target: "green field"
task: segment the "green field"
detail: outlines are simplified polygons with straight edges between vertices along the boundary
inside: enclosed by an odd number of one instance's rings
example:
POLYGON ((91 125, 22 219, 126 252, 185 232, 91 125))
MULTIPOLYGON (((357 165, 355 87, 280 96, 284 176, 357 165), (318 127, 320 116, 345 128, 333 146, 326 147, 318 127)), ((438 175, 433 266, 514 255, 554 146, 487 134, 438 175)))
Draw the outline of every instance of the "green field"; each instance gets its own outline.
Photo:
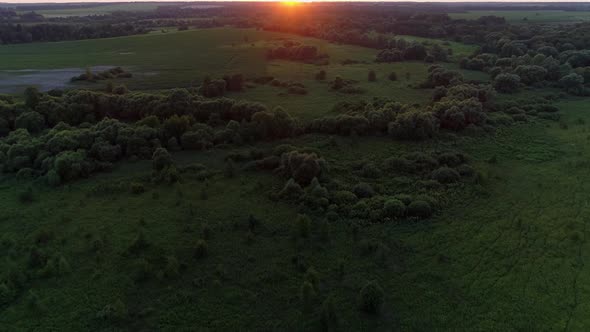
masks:
POLYGON ((504 11, 470 11, 462 13, 449 13, 449 17, 457 19, 476 19, 482 16, 495 16, 504 17, 509 22, 517 23, 527 21, 527 22, 542 23, 585 22, 590 20, 590 12, 586 11, 571 11, 549 10, 529 11, 508 10, 504 11))
MULTIPOLYGON (((185 31, 106 39, 20 45, 3 45, 0 50, 5 70, 79 68, 98 66, 122 66, 134 74, 134 78, 121 81, 134 90, 153 90, 165 88, 199 86, 205 76, 220 77, 225 74, 242 73, 248 78, 270 75, 284 81, 298 81, 308 86, 309 95, 304 96, 284 95, 284 89, 268 86, 258 86, 243 93, 236 94, 231 97, 262 101, 272 106, 282 105, 294 114, 304 117, 313 117, 330 111, 336 97, 341 100, 355 100, 360 96, 339 94, 330 90, 327 83, 314 80, 314 75, 320 70, 326 70, 329 81, 338 75, 346 79, 353 79, 360 82, 359 86, 368 91, 359 98, 370 98, 374 96, 391 97, 407 103, 420 102, 424 92, 407 86, 424 81, 428 68, 422 62, 403 62, 392 64, 378 64, 374 62, 377 50, 347 45, 339 45, 316 39, 299 37, 285 34, 244 29, 223 28, 219 29, 185 31), (319 51, 330 55, 330 64, 325 66, 286 61, 268 61, 265 56, 268 49, 281 44, 286 40, 293 40, 318 47, 319 51), (378 73, 378 82, 368 83, 367 78, 369 68, 378 73), (399 79, 395 82, 388 81, 387 76, 393 71, 397 72, 399 79), (349 59, 363 63, 342 66, 341 61, 349 59), (410 73, 410 80, 406 79, 406 73, 410 73), (45 54, 40 60, 38 54, 45 54)), ((451 46, 457 54, 471 52, 474 47, 452 42, 451 46)), ((467 78, 487 80, 487 75, 480 72, 466 72, 467 78)), ((89 84, 82 87, 97 88, 102 84, 89 84)), ((445 64, 453 69, 457 64, 445 64)))
MULTIPOLYGON (((325 144, 327 137, 309 136, 289 141, 294 145, 318 147, 336 170, 362 159, 378 160, 406 151, 458 148, 469 152, 474 162, 487 178, 484 188, 457 187, 450 206, 432 221, 364 226, 355 242, 346 224, 330 223, 329 241, 321 240, 318 226, 312 226, 312 235, 308 240, 293 239, 295 211, 290 205, 269 200, 267 194, 283 184, 270 174, 241 172, 232 180, 217 174, 206 183, 190 178, 175 186, 148 186, 148 191, 138 196, 127 192, 127 183, 149 177, 150 162, 122 163, 114 172, 66 186, 58 190, 37 189, 35 202, 24 208, 15 202, 17 192, 29 185, 5 177, 0 194, 0 205, 4 211, 0 229, 3 236, 3 253, 15 265, 23 261, 29 243, 48 237, 42 248, 67 258, 73 272, 37 280, 31 287, 44 308, 60 308, 28 316, 30 301, 24 294, 0 316, 1 329, 34 330, 39 326, 73 330, 107 328, 93 316, 106 304, 122 299, 132 317, 130 329, 167 330, 179 325, 218 330, 304 330, 314 319, 298 310, 298 290, 302 275, 291 260, 301 254, 320 275, 319 299, 332 295, 344 331, 379 330, 389 327, 402 330, 542 330, 584 330, 590 298, 586 285, 590 272, 584 263, 590 253, 586 224, 588 183, 585 165, 590 153, 587 143, 590 117, 585 111, 585 100, 573 100, 560 103, 570 129, 560 129, 555 122, 536 122, 504 129, 483 139, 465 136, 413 144, 395 143, 388 139, 365 139, 356 143, 347 138, 338 139, 336 148, 325 144), (381 317, 366 317, 354 309, 357 291, 365 281, 377 279, 386 291, 386 303, 381 317), (139 283, 134 278, 141 257, 164 269, 171 255, 186 265, 180 275, 164 275, 139 283), (362 238, 382 242, 390 248, 387 263, 361 253, 362 238), (191 247, 206 227, 210 254, 204 261, 193 261, 191 247), (138 232, 143 232, 151 245, 139 255, 127 253, 138 232), (262 220, 253 238, 248 235, 246 224, 249 213, 262 220), (200 193, 205 186, 209 195, 204 201, 200 193), (484 162, 495 155, 497 164, 484 162)), ((176 155, 179 164, 200 162, 212 169, 220 169, 226 152, 220 150, 207 153, 176 155)))
MULTIPOLYGON (((118 11, 154 11, 158 6, 167 5, 164 3, 160 3, 154 2, 150 3, 142 2, 136 3, 127 3, 105 4, 80 8, 70 8, 39 10, 35 12, 48 18, 78 16, 101 15, 109 14, 118 11)), ((25 13, 29 11, 19 11, 19 13, 25 13)), ((168 4, 174 4, 173 2, 168 4)))

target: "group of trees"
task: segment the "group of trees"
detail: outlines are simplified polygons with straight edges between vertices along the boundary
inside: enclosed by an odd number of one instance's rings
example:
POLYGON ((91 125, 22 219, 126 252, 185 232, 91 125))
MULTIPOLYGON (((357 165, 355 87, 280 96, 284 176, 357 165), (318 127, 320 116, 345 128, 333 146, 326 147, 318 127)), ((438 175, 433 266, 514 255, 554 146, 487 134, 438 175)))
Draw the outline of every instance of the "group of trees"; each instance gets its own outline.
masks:
POLYGON ((308 63, 317 63, 321 61, 325 63, 327 61, 328 55, 324 54, 320 54, 316 46, 304 45, 292 42, 285 42, 283 45, 272 49, 269 49, 266 56, 270 59, 280 59, 296 61, 300 61, 308 63))
POLYGON ((128 78, 133 77, 131 73, 126 71, 120 67, 115 67, 110 69, 102 71, 103 72, 93 73, 89 67, 86 72, 78 76, 72 77, 71 80, 72 82, 81 81, 86 81, 93 82, 101 80, 105 80, 121 78, 128 78))
POLYGON ((28 89, 23 104, 4 96, 0 102, 1 115, 0 120, 2 134, 7 136, 0 143, 0 157, 3 170, 7 172, 19 172, 21 176, 45 175, 53 184, 86 176, 96 171, 108 169, 113 162, 123 158, 150 158, 157 148, 163 147, 173 151, 180 149, 206 149, 219 144, 241 144, 258 140, 270 140, 299 135, 302 131, 298 123, 282 108, 269 109, 260 103, 242 102, 224 98, 211 100, 183 89, 172 90, 162 94, 131 93, 123 95, 78 90, 74 90, 57 97, 28 89))
POLYGON ((0 44, 11 44, 37 42, 45 42, 86 39, 104 38, 124 36, 147 33, 149 30, 129 23, 109 24, 55 24, 43 23, 30 25, 26 24, 0 24, 0 44))
POLYGON ((377 55, 376 62, 395 62, 407 60, 417 60, 430 62, 439 61, 447 61, 448 55, 452 54, 452 50, 450 48, 446 50, 437 43, 432 44, 432 46, 428 47, 424 44, 413 41, 409 42, 402 38, 394 38, 389 42, 389 47, 380 51, 377 55))
POLYGON ((503 92, 515 92, 520 85, 535 86, 549 86, 560 87, 570 93, 578 95, 586 95, 590 94, 585 84, 590 83, 587 69, 590 65, 590 52, 586 51, 590 44, 583 36, 590 31, 590 25, 586 23, 571 25, 567 28, 576 32, 566 31, 564 27, 556 26, 536 26, 534 36, 529 30, 491 33, 482 44, 481 48, 474 54, 467 58, 461 60, 460 64, 463 68, 488 72, 494 80, 494 84, 497 90, 503 92))

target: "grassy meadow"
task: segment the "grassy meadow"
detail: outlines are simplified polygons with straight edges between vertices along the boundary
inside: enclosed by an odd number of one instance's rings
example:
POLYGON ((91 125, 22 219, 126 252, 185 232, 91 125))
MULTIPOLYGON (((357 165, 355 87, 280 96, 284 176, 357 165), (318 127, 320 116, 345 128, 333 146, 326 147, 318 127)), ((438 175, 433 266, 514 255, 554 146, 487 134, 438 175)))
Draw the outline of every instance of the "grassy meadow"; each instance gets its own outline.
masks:
MULTIPOLYGON (((101 15, 108 14, 119 11, 154 11, 158 6, 167 5, 164 3, 150 2, 130 2, 128 3, 104 4, 98 4, 94 6, 90 5, 79 8, 66 8, 52 9, 36 10, 35 12, 42 15, 47 18, 78 16, 101 15)), ((26 10, 19 10, 19 13, 26 13, 26 10)))
MULTIPOLYGON (((152 161, 130 159, 115 163, 113 170, 51 188, 39 180, 18 179, 12 174, 0 175, 0 280, 9 280, 24 290, 12 297, 6 285, 0 283, 0 331, 324 331, 325 304, 329 298, 339 321, 337 331, 585 331, 590 325, 590 281, 589 200, 590 117, 587 98, 562 95, 557 102, 562 118, 556 122, 533 117, 491 130, 452 132, 443 130, 430 140, 396 140, 386 136, 332 136, 314 133, 273 141, 217 146, 209 150, 176 152, 171 155, 179 168, 192 166, 202 171, 182 173, 182 180, 173 184, 154 184, 152 177, 152 161), (287 143, 302 151, 318 151, 329 165, 330 178, 346 189, 365 181, 392 198, 394 194, 433 195, 440 206, 430 219, 402 218, 380 222, 349 218, 333 219, 312 214, 305 237, 298 216, 301 207, 276 197, 286 181, 270 171, 249 170, 238 160, 234 175, 224 174, 228 156, 257 149, 272 149, 287 143), (446 185, 410 172, 381 172, 376 176, 363 176, 360 163, 380 166, 386 159, 421 152, 428 154, 450 151, 464 151, 476 172, 473 180, 462 179, 446 185), (377 281, 385 293, 380 316, 359 311, 359 290, 369 281, 377 281), (315 292, 303 306, 302 283, 311 279, 315 292), (49 258, 48 269, 32 267, 36 255, 49 258), (32 187, 30 203, 19 199, 32 187), (206 240, 205 254, 196 244, 206 240), (133 190, 135 184, 146 190, 133 190)), ((281 106, 302 122, 337 113, 332 108, 337 102, 382 97, 409 104, 428 105, 433 91, 414 87, 427 78, 428 62, 374 63, 377 50, 286 34, 249 29, 217 28, 89 40, 0 46, 1 71, 48 70, 120 65, 134 77, 115 80, 135 91, 157 91, 173 87, 198 87, 206 76, 216 78, 240 72, 247 78, 266 76, 305 84, 307 95, 287 94, 285 88, 250 83, 244 91, 227 93, 227 97, 281 106), (287 41, 313 45, 329 56, 329 64, 321 65, 266 59, 266 51, 287 41), (355 81, 366 93, 355 95, 331 91, 329 82, 337 76, 355 81), (326 82, 313 78, 319 70, 327 71, 326 82), (368 82, 368 70, 376 71, 377 81, 368 82), (397 81, 387 79, 391 72, 397 72, 397 81)), ((587 13, 546 12, 507 12, 507 20, 543 22, 585 20, 587 13)), ((150 3, 138 3, 52 11, 47 15, 66 16, 131 8, 149 10, 150 3)), ((561 90, 528 88, 522 93, 496 96, 499 100, 557 95, 561 90)), ((441 64, 461 72, 467 80, 490 81, 487 72, 461 70, 456 62, 441 64)), ((451 42, 455 60, 474 51, 474 46, 451 42)), ((68 88, 104 89, 105 82, 69 84, 68 88)), ((450 15, 456 18, 475 18, 492 13, 476 11, 450 15)), ((409 40, 443 43, 432 39, 403 36, 409 40)))
MULTIPOLYGON (((587 240, 586 218, 588 182, 584 166, 589 155, 590 116, 585 113, 586 102, 574 99, 561 102, 567 126, 541 121, 505 128, 482 139, 463 136, 410 144, 375 138, 358 141, 348 138, 337 138, 336 146, 323 136, 308 136, 283 142, 320 149, 337 173, 360 159, 378 160, 410 151, 428 151, 452 148, 466 150, 485 177, 484 187, 457 185, 447 198, 454 203, 430 221, 366 225, 357 234, 346 224, 330 223, 327 236, 314 219, 309 239, 296 238, 296 210, 287 204, 270 200, 268 195, 282 186, 281 180, 269 174, 242 171, 230 179, 218 174, 204 182, 191 177, 174 186, 148 186, 145 194, 129 193, 128 184, 149 177, 150 162, 121 163, 114 171, 56 189, 35 189, 35 201, 25 208, 15 202, 17 193, 29 185, 5 177, 0 190, 2 253, 16 268, 24 263, 29 242, 42 241, 45 252, 66 256, 72 271, 40 280, 31 286, 42 312, 30 317, 30 298, 24 294, 0 316, 0 329, 35 330, 42 326, 73 330, 100 330, 107 327, 93 315, 106 304, 121 299, 128 305, 132 320, 123 330, 167 330, 179 325, 218 330, 307 330, 317 319, 298 310, 298 290, 303 273, 298 267, 301 259, 319 273, 318 307, 322 298, 332 297, 345 331, 378 330, 392 326, 400 330, 462 330, 477 326, 484 330, 579 330, 588 325, 587 308, 590 298, 584 284, 590 273, 583 263, 590 250, 587 240), (386 292, 383 314, 379 317, 365 316, 354 309, 358 288, 371 279, 378 280, 386 292), (363 253, 363 239, 385 243, 390 250, 385 259, 363 253), (197 237, 207 237, 209 256, 196 261, 191 254, 197 237), (158 278, 137 282, 144 261, 148 261, 158 278), (138 254, 128 250, 142 233, 150 245, 138 254), (249 232, 247 224, 250 213, 261 221, 254 232, 249 232), (167 272, 171 264, 178 264, 180 273, 167 272), (487 162, 495 155, 497 163, 487 162)), ((198 163, 219 170, 228 151, 217 150, 211 152, 175 155, 179 165, 198 163)), ((383 185, 400 186, 398 178, 381 178, 383 185)))
MULTIPOLYGON (((422 103, 424 92, 408 87, 426 80, 428 67, 422 62, 374 63, 376 53, 374 49, 348 45, 339 45, 316 39, 250 29, 219 28, 152 34, 117 38, 21 45, 6 45, 0 48, 0 55, 4 60, 4 70, 80 68, 99 66, 121 66, 133 73, 134 78, 119 80, 133 90, 155 90, 165 88, 199 86, 206 75, 214 78, 233 73, 241 73, 248 78, 264 76, 272 76, 283 81, 301 82, 308 87, 309 95, 286 95, 285 89, 269 86, 256 85, 251 89, 232 95, 232 97, 264 102, 272 106, 281 105, 297 116, 311 118, 329 112, 334 104, 334 98, 341 100, 355 100, 360 98, 391 97, 407 103, 422 103), (330 55, 330 64, 321 66, 297 62, 278 60, 268 61, 265 56, 268 49, 279 45, 287 40, 298 41, 304 44, 317 46, 320 52, 330 55), (366 94, 356 95, 338 94, 330 90, 328 81, 333 80, 335 76, 358 81, 360 87, 366 90, 366 94), (327 71, 327 82, 318 82, 313 78, 320 69, 327 71), (369 69, 377 73, 377 82, 368 82, 367 77, 369 69), (393 71, 397 73, 398 81, 392 82, 386 77, 393 71), (344 60, 354 60, 360 63, 343 65, 344 60), (40 60, 38 54, 44 55, 40 60)), ((452 42, 448 47, 452 47, 456 54, 469 54, 475 47, 452 42)), ((488 76, 480 72, 464 71, 469 79, 487 80, 488 76)), ((70 85, 69 87, 102 88, 104 83, 70 85)), ((458 69, 457 65, 449 62, 448 67, 458 69)), ((415 40, 433 42, 433 40, 413 38, 415 40)))

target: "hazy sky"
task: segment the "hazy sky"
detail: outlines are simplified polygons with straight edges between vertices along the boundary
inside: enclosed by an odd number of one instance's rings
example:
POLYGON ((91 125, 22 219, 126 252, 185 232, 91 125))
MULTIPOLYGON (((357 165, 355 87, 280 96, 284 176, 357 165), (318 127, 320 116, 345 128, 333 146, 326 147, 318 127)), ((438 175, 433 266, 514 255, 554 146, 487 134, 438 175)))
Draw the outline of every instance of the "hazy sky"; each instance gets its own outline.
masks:
MULTIPOLYGON (((136 1, 98 0, 56 0, 46 1, 24 0, 0 0, 0 4, 3 3, 56 3, 98 3, 121 2, 134 2, 136 1)), ((565 1, 547 0, 532 0, 534 1, 520 0, 516 1, 510 0, 497 0, 493 1, 477 0, 471 0, 467 1, 463 0, 446 0, 442 1, 432 0, 410 0, 416 2, 486 2, 490 3, 495 2, 504 2, 508 3, 521 2, 550 2, 557 3, 564 2, 562 3, 573 2, 588 2, 588 0, 569 0, 565 1)), ((184 1, 166 0, 144 0, 135 2, 182 2, 184 1)), ((360 0, 352 0, 354 2, 360 1, 367 2, 390 2, 388 1, 360 0)), ((409 0, 391 0, 391 2, 408 1, 409 0)), ((335 0, 337 1, 347 2, 351 0, 335 0)), ((205 0, 208 1, 224 1, 222 0, 205 0)), ((241 0, 244 1, 258 1, 256 0, 241 0)), ((323 0, 314 0, 320 2, 323 0)), ((234 1, 241 1, 239 0, 231 0, 234 1)), ((334 0, 328 0, 333 2, 334 0)), ((264 1, 269 1, 267 0, 261 0, 264 1)), ((277 0, 269 0, 273 1, 277 0)))

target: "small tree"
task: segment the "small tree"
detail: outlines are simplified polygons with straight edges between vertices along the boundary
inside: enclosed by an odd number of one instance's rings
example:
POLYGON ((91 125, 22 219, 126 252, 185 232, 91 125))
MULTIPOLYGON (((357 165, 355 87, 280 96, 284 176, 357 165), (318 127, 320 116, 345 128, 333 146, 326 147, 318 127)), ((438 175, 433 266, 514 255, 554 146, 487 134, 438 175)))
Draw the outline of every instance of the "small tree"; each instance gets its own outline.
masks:
POLYGON ((375 82, 377 79, 376 74, 374 70, 370 70, 368 74, 368 81, 371 82, 375 82))
POLYGON ((390 79, 388 80, 395 81, 397 80, 397 76, 396 72, 391 72, 388 77, 390 79))
POLYGON ((371 281, 366 284, 360 291, 359 296, 359 308, 363 311, 367 313, 374 314, 378 314, 383 304, 384 300, 384 293, 383 289, 379 286, 377 282, 371 281))

